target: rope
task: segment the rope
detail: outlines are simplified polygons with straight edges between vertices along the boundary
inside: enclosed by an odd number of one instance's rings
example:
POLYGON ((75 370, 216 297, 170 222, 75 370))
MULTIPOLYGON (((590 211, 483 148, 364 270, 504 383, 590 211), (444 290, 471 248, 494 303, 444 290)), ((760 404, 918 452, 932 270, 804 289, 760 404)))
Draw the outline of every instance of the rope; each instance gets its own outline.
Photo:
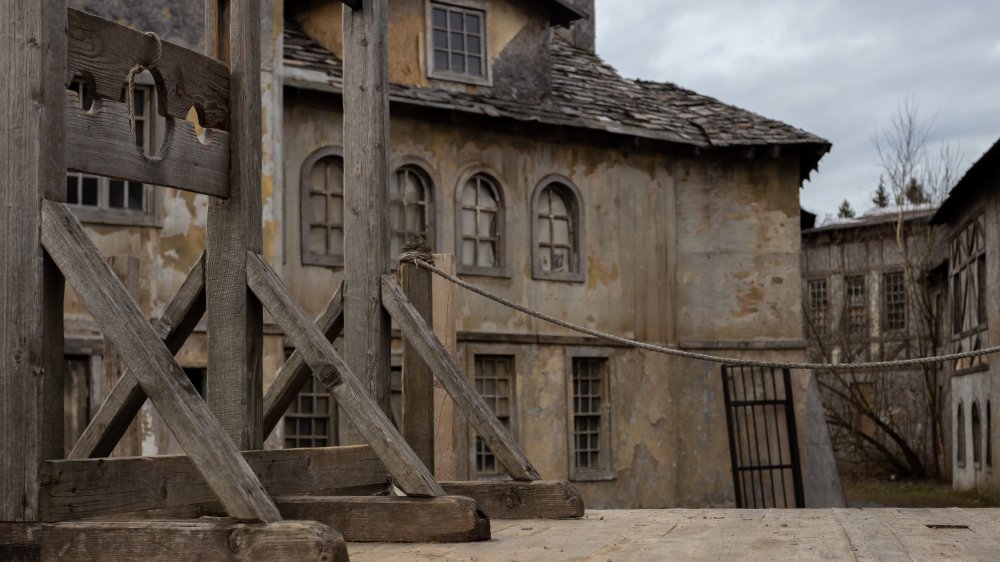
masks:
POLYGON ((938 356, 887 361, 833 364, 801 362, 785 362, 730 358, 678 349, 639 341, 614 335, 559 319, 512 302, 469 283, 436 267, 428 261, 429 252, 411 250, 402 252, 398 259, 399 263, 412 263, 474 293, 512 309, 543 321, 587 335, 631 347, 672 356, 727 365, 737 367, 758 367, 767 368, 841 371, 858 370, 873 370, 909 367, 954 361, 960 359, 1000 353, 1000 346, 938 356))
POLYGON ((135 115, 134 85, 135 77, 143 71, 150 68, 155 67, 160 60, 162 53, 162 42, 159 36, 154 32, 150 31, 145 33, 156 41, 156 50, 152 61, 146 64, 138 63, 132 66, 127 76, 127 96, 129 116, 129 122, 131 135, 137 146, 141 146, 136 134, 136 113, 135 115))

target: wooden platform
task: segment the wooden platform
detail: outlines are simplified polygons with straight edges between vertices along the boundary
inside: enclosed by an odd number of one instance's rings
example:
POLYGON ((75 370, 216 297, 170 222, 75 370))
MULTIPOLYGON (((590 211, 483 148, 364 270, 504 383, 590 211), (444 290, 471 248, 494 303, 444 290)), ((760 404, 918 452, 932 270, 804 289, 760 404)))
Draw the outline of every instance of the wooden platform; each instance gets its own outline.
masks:
POLYGON ((582 520, 493 520, 493 540, 480 543, 403 545, 376 543, 350 543, 349 550, 352 561, 397 560, 555 561, 560 560, 591 560, 595 562, 637 560, 995 560, 1000 558, 1000 509, 829 509, 809 510, 589 510, 582 520))

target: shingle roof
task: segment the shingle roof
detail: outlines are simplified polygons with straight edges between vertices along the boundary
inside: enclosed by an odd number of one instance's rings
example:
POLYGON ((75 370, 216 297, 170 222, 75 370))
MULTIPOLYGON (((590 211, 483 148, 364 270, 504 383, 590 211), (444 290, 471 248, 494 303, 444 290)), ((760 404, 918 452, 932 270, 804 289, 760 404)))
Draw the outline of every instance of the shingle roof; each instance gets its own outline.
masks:
MULTIPOLYGON (((570 45, 555 34, 551 42, 551 91, 541 103, 528 103, 484 95, 391 84, 390 95, 394 101, 414 103, 519 120, 593 129, 704 147, 803 145, 812 148, 803 158, 804 177, 830 148, 830 142, 808 132, 696 93, 672 84, 625 79, 597 55, 570 45)), ((285 32, 285 64, 287 69, 308 70, 306 78, 292 70, 285 82, 293 86, 339 91, 342 84, 342 63, 338 57, 313 41, 293 22, 287 22, 285 32)))

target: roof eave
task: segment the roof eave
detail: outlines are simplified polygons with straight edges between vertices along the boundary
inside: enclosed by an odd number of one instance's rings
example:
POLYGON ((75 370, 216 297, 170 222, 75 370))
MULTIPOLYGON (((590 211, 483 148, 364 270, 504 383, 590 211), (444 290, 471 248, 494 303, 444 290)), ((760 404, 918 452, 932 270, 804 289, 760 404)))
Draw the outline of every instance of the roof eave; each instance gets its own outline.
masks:
POLYGON ((551 23, 561 26, 567 27, 575 21, 583 19, 590 19, 591 15, 581 10, 571 3, 566 0, 550 0, 552 7, 552 12, 551 23))

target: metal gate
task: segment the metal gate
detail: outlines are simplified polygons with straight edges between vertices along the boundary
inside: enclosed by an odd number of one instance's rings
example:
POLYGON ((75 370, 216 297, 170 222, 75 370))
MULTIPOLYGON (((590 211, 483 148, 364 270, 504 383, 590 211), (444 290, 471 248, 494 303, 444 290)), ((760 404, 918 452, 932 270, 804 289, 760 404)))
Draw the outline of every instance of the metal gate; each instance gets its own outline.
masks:
POLYGON ((738 508, 804 508, 804 497, 790 371, 786 369, 722 366, 722 374, 735 495, 738 508))

